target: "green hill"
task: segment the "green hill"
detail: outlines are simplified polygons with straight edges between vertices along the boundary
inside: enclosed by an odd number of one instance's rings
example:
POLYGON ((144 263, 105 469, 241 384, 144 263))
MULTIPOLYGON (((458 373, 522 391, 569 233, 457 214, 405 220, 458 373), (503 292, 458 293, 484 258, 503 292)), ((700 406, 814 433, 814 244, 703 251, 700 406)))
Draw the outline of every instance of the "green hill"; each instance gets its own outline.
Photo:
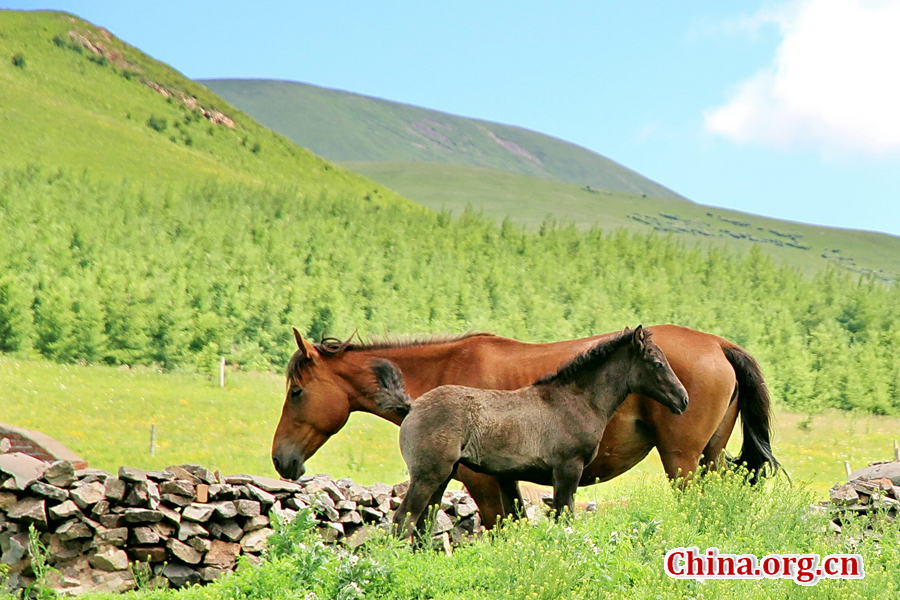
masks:
POLYGON ((457 116, 423 108, 300 83, 283 81, 210 79, 202 83, 274 130, 284 134, 298 144, 334 161, 423 161, 459 164, 494 169, 610 190, 669 198, 681 198, 678 194, 605 157, 565 141, 522 128, 457 116))
POLYGON ((404 196, 435 210, 449 209, 458 215, 471 205, 488 217, 499 221, 509 216, 533 229, 544 222, 553 207, 560 207, 552 213, 585 229, 596 225, 606 230, 624 228, 643 233, 649 229, 671 236, 687 245, 715 245, 745 252, 758 245, 779 262, 797 267, 809 275, 833 264, 856 273, 873 274, 882 279, 894 280, 900 272, 900 237, 879 233, 824 227, 785 221, 698 204, 684 199, 668 199, 602 190, 495 170, 445 163, 415 162, 346 162, 343 166, 390 187, 404 196))
POLYGON ((408 105, 299 83, 276 80, 203 80, 208 87, 289 138, 434 210, 449 209, 458 214, 470 205, 497 221, 507 217, 529 226, 537 226, 549 215, 572 221, 585 228, 596 225, 608 230, 618 227, 669 234, 688 244, 721 245, 744 252, 756 245, 778 260, 810 274, 830 265, 894 281, 900 273, 900 237, 870 232, 813 226, 698 205, 604 157, 570 143, 521 128, 475 120, 408 105))
POLYGON ((0 129, 0 168, 46 167, 70 173, 89 172, 93 178, 182 186, 212 181, 264 185, 290 185, 302 193, 318 194, 325 189, 361 196, 376 189, 381 196, 406 203, 395 194, 338 167, 265 128, 212 92, 113 36, 109 31, 66 13, 44 11, 28 12, 0 10, 0 129))

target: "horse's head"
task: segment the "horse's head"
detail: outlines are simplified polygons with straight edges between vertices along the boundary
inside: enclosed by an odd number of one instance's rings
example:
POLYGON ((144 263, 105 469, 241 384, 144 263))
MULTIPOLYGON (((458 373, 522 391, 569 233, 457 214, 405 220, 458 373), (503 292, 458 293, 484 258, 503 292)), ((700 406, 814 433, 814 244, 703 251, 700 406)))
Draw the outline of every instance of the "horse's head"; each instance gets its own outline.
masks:
POLYGON ((344 426, 350 414, 350 390, 348 384, 335 373, 327 358, 312 344, 303 339, 298 330, 293 329, 298 348, 290 360, 287 368, 286 396, 281 417, 275 433, 272 449, 272 458, 275 468, 281 476, 287 479, 296 479, 305 473, 305 461, 315 453, 327 440, 344 426))
POLYGON ((667 407, 675 414, 682 414, 688 406, 688 393, 672 369, 664 353, 645 332, 640 324, 631 334, 631 347, 639 359, 634 362, 635 367, 632 373, 632 391, 653 399, 667 407))

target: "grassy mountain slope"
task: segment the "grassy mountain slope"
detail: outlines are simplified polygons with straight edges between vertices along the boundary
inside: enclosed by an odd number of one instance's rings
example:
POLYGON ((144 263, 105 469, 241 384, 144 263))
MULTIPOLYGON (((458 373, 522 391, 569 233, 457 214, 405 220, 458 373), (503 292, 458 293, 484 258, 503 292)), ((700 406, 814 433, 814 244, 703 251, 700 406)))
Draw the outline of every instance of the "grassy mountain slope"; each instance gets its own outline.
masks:
POLYGON ((600 155, 565 141, 522 128, 451 115, 423 108, 295 82, 263 80, 202 80, 203 84, 249 113, 261 122, 320 155, 335 161, 426 161, 454 163, 501 170, 617 191, 669 198, 681 198, 676 193, 600 155))
POLYGON ((813 226, 697 205, 605 158, 572 144, 524 129, 474 120, 398 103, 292 82, 256 80, 208 80, 204 83, 269 126, 301 144, 434 210, 449 209, 459 214, 468 204, 498 221, 508 216, 524 225, 538 225, 549 214, 573 221, 583 227, 598 225, 605 229, 624 227, 640 231, 653 230, 671 234, 690 245, 712 243, 745 251, 757 243, 774 258, 810 274, 832 264, 852 271, 894 281, 900 274, 900 238, 886 234, 813 226))
POLYGON ((758 243, 773 257, 786 264, 794 265, 806 273, 813 273, 829 265, 837 265, 855 272, 872 273, 883 279, 895 279, 900 270, 900 238, 886 234, 822 227, 773 219, 724 209, 704 206, 682 199, 666 199, 592 189, 576 185, 524 176, 513 173, 445 163, 406 162, 350 162, 343 165, 435 210, 448 209, 458 214, 471 204, 488 217, 500 220, 511 214, 516 221, 535 228, 546 219, 551 206, 565 207, 553 213, 586 228, 596 225, 606 230, 622 227, 645 232, 648 227, 665 234, 670 234, 690 246, 698 243, 719 245, 746 251, 758 243))
MULTIPOLYGON (((172 185, 199 184, 214 180, 224 183, 291 185, 303 193, 319 193, 323 188, 361 196, 381 187, 336 166, 267 129, 207 89, 111 35, 108 31, 64 12, 41 12, 0 11, 0 140, 0 168, 20 168, 29 165, 77 173, 87 170, 94 178, 172 185)), ((379 188, 379 195, 403 202, 396 194, 379 188)))

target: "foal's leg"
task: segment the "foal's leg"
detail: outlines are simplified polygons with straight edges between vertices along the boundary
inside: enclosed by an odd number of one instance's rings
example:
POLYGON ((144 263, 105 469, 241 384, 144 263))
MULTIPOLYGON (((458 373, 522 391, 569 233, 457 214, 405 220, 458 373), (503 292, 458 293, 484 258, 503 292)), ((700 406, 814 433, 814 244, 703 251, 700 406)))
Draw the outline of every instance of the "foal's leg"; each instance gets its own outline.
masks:
POLYGON ((410 486, 402 502, 393 514, 393 529, 395 534, 410 537, 414 532, 414 525, 418 523, 426 511, 429 501, 440 482, 435 483, 430 477, 425 480, 412 476, 410 486))
POLYGON ((442 483, 438 485, 426 506, 426 510, 421 514, 416 524, 418 531, 423 532, 425 531, 430 510, 430 507, 437 505, 440 506, 445 491, 452 477, 452 475, 442 483))
POLYGON ((417 465, 410 469, 411 482, 405 498, 394 514, 393 520, 395 533, 403 532, 407 536, 412 535, 414 523, 421 532, 427 517, 427 509, 429 505, 435 502, 439 503, 445 489, 455 470, 455 461, 441 461, 436 464, 417 465))
POLYGON ((569 514, 574 514, 574 495, 577 489, 579 481, 581 477, 584 465, 582 459, 574 459, 561 463, 554 468, 552 474, 554 494, 553 503, 557 518, 561 518, 564 508, 568 508, 569 514))

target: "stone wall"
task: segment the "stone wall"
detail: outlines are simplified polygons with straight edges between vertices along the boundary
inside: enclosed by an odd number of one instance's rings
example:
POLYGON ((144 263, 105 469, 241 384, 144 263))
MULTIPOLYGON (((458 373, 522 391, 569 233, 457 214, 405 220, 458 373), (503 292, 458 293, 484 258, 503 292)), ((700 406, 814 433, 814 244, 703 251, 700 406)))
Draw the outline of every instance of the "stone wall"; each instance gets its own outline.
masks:
POLYGON ((82 469, 88 466, 86 462, 55 439, 41 433, 6 424, 0 422, 0 452, 19 452, 30 455, 43 461, 67 460, 73 463, 76 469, 82 469))
POLYGON ((840 533, 844 521, 866 514, 877 514, 891 520, 895 519, 900 513, 900 461, 873 463, 850 474, 850 482, 836 485, 830 491, 830 503, 834 508, 834 517, 829 527, 833 532, 840 533))
MULTIPOLYGON (((309 506, 317 518, 319 532, 326 541, 355 547, 363 543, 375 528, 389 529, 389 518, 406 490, 406 484, 362 486, 348 479, 336 481, 326 475, 306 476, 296 483, 249 475, 224 476, 195 465, 172 466, 163 471, 148 471, 122 466, 116 476, 96 469, 76 469, 70 461, 44 462, 20 453, 0 454, 0 561, 10 567, 8 586, 19 590, 34 581, 28 549, 28 528, 35 526, 54 570, 49 585, 61 592, 74 595, 88 590, 127 591, 135 586, 132 568, 136 560, 152 571, 148 576, 175 587, 212 581, 234 568, 239 555, 253 563, 259 561, 272 530, 273 514, 289 520, 309 506)), ((465 492, 448 492, 436 517, 435 538, 447 549, 482 530, 474 501, 465 492)))

